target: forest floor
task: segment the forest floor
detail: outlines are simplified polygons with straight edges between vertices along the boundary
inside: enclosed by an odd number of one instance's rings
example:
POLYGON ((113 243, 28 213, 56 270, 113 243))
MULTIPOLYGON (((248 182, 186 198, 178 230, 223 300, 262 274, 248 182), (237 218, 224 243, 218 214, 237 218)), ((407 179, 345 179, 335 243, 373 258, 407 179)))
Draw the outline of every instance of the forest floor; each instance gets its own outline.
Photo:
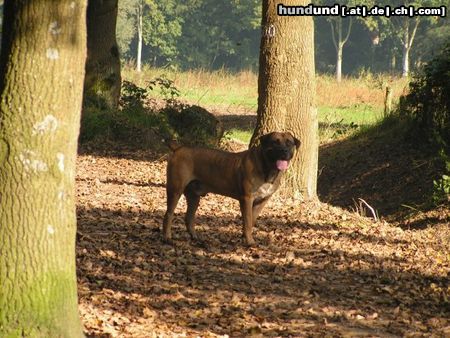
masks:
MULTIPOLYGON (((197 229, 207 245, 199 246, 190 241, 182 220, 186 205, 184 199, 180 201, 174 227, 175 245, 167 245, 161 239, 160 229, 165 208, 165 176, 166 156, 115 144, 108 144, 99 149, 83 148, 78 158, 76 179, 78 224, 77 241, 77 264, 81 315, 87 337, 387 337, 410 336, 442 337, 450 336, 450 250, 449 209, 443 207, 417 214, 406 221, 375 221, 344 209, 323 203, 306 204, 277 194, 263 211, 254 233, 259 246, 248 249, 242 245, 239 207, 236 201, 216 195, 209 195, 202 200, 198 213, 197 229), (417 223, 423 226, 408 226, 409 222, 417 223)), ((339 184, 346 180, 339 175, 341 168, 333 169, 330 164, 321 172, 319 188, 325 186, 336 193, 321 196, 331 202, 345 199, 331 182, 323 183, 324 175, 337 175, 339 184)), ((398 193, 396 189, 389 193, 390 183, 385 182, 385 197, 398 193)), ((354 185, 356 199, 360 191, 371 191, 354 185)))

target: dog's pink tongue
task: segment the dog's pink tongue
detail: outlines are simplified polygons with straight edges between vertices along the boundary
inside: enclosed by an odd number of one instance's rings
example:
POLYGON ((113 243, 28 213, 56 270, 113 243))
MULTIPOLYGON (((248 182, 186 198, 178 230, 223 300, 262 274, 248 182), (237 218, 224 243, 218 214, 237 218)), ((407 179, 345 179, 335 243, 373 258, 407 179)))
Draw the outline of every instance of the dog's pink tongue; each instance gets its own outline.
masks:
POLYGON ((285 160, 277 160, 276 162, 276 166, 278 170, 287 170, 289 165, 289 161, 285 160))

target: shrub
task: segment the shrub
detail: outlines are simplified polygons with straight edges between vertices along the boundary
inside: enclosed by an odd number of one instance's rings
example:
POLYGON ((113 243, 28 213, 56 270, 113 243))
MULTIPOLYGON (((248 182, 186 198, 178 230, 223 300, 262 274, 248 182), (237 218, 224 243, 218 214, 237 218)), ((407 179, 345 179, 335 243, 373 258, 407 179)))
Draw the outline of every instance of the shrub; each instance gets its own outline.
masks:
POLYGON ((433 59, 424 67, 423 71, 416 76, 410 84, 410 93, 401 99, 401 103, 400 108, 402 113, 405 113, 413 117, 418 127, 427 134, 430 138, 448 151, 450 139, 450 43, 443 48, 440 54, 433 59))
POLYGON ((114 118, 112 115, 112 111, 106 109, 102 109, 95 105, 90 105, 84 107, 81 119, 79 142, 83 144, 84 143, 101 139, 109 138, 112 133, 114 122, 114 118))
POLYGON ((432 199, 434 204, 437 205, 450 202, 450 176, 446 175, 442 175, 442 177, 438 179, 433 181, 434 186, 432 199))
POLYGON ((182 107, 181 110, 173 107, 168 107, 165 111, 168 117, 169 125, 175 130, 180 141, 185 144, 198 145, 217 146, 223 135, 223 129, 219 120, 212 114, 205 109, 195 105, 182 107))
POLYGON ((220 122, 214 116, 205 109, 198 106, 190 106, 182 103, 177 100, 180 93, 171 80, 162 76, 149 81, 147 87, 141 87, 129 81, 123 81, 120 102, 120 108, 116 110, 107 109, 104 105, 100 105, 96 102, 87 102, 83 109, 80 137, 80 142, 97 141, 104 139, 124 141, 130 143, 139 143, 143 145, 162 145, 161 139, 179 139, 183 144, 217 146, 223 134, 220 122), (158 90, 163 96, 163 106, 149 97, 152 90, 158 90))
POLYGON ((424 67, 423 71, 416 76, 410 84, 410 93, 401 99, 400 104, 400 113, 412 117, 419 132, 424 133, 432 143, 438 147, 438 153, 437 160, 444 164, 445 172, 441 177, 433 182, 433 194, 432 199, 434 204, 449 202, 450 190, 450 154, 450 55, 450 42, 442 50, 439 54, 435 57, 424 67))

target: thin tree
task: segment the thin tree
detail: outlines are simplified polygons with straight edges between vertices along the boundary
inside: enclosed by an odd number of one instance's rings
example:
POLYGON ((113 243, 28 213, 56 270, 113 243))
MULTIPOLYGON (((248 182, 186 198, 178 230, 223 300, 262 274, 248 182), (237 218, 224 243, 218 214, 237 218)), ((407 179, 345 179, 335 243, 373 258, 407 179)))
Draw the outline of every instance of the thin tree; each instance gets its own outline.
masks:
POLYGON ((271 131, 290 131, 301 140, 302 144, 296 156, 292 161, 290 170, 285 183, 285 187, 296 195, 300 194, 306 200, 316 199, 318 156, 318 126, 317 111, 315 105, 314 31, 312 17, 289 17, 277 15, 277 6, 280 2, 286 5, 308 5, 308 0, 269 1, 264 0, 262 10, 262 34, 260 51, 258 89, 258 108, 257 125, 251 140, 251 145, 255 144, 259 136, 271 131))
MULTIPOLYGON (((356 20, 361 24, 369 29, 369 31, 373 31, 374 21, 371 17, 357 17, 353 18, 350 16, 343 18, 340 16, 331 16, 326 19, 330 23, 332 40, 336 53, 336 59, 335 74, 337 82, 341 82, 342 76, 342 70, 344 46, 348 42, 353 28, 354 20, 356 20)), ((348 9, 358 6, 364 5, 370 8, 374 5, 374 0, 342 0, 338 2, 340 6, 344 6, 348 9)), ((332 0, 319 0, 319 4, 329 6, 336 6, 336 1, 332 0)))
POLYGON ((75 262, 75 242, 76 228, 74 174, 81 106, 86 53, 86 1, 5 0, 0 68, 0 337, 82 337, 83 333, 77 309, 77 292, 75 262))
POLYGON ((136 7, 137 19, 137 31, 138 35, 137 40, 137 50, 136 67, 136 71, 141 72, 142 53, 143 39, 143 16, 144 4, 144 0, 138 0, 137 9, 136 7))
POLYGON ((402 29, 402 35, 400 39, 402 46, 402 77, 408 77, 410 70, 410 53, 416 34, 420 21, 418 17, 412 20, 408 17, 403 18, 402 29), (413 24, 411 28, 411 21, 413 21, 413 24))
POLYGON ((85 100, 94 100, 110 108, 117 108, 120 96, 121 82, 120 61, 119 50, 116 38, 116 25, 118 10, 118 0, 89 0, 87 13, 88 49, 88 56, 86 62, 86 67, 85 86, 84 90, 85 100))
MULTIPOLYGON (((386 18, 381 16, 377 18, 379 22, 380 30, 384 31, 383 35, 399 42, 400 47, 402 54, 402 77, 408 77, 410 73, 410 61, 411 51, 421 24, 428 23, 428 30, 433 26, 437 25, 442 20, 446 20, 446 19, 433 16, 427 16, 410 18, 409 16, 394 16, 390 18, 386 18)), ((420 7, 441 7, 450 5, 450 0, 395 0, 393 1, 382 1, 382 4, 396 7, 403 6, 409 9, 414 6, 414 10, 420 7)), ((393 49, 397 48, 395 45, 393 49)))
POLYGON ((345 30, 346 32, 344 34, 343 21, 345 20, 339 17, 333 18, 329 20, 331 28, 333 45, 334 45, 336 52, 336 78, 337 82, 341 82, 342 76, 342 70, 343 50, 344 46, 348 40, 352 29, 352 25, 353 21, 351 17, 348 20, 348 24, 345 30))

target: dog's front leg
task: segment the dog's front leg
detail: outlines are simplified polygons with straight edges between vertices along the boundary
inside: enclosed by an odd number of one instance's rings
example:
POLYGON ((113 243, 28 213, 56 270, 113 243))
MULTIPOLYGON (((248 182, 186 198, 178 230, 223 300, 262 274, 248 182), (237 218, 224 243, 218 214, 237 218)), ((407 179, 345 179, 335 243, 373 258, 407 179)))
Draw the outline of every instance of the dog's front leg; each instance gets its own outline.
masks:
POLYGON ((256 243, 252 236, 253 220, 252 210, 253 206, 253 199, 251 195, 245 195, 240 201, 240 207, 242 215, 243 221, 243 233, 246 246, 252 246, 256 243))

